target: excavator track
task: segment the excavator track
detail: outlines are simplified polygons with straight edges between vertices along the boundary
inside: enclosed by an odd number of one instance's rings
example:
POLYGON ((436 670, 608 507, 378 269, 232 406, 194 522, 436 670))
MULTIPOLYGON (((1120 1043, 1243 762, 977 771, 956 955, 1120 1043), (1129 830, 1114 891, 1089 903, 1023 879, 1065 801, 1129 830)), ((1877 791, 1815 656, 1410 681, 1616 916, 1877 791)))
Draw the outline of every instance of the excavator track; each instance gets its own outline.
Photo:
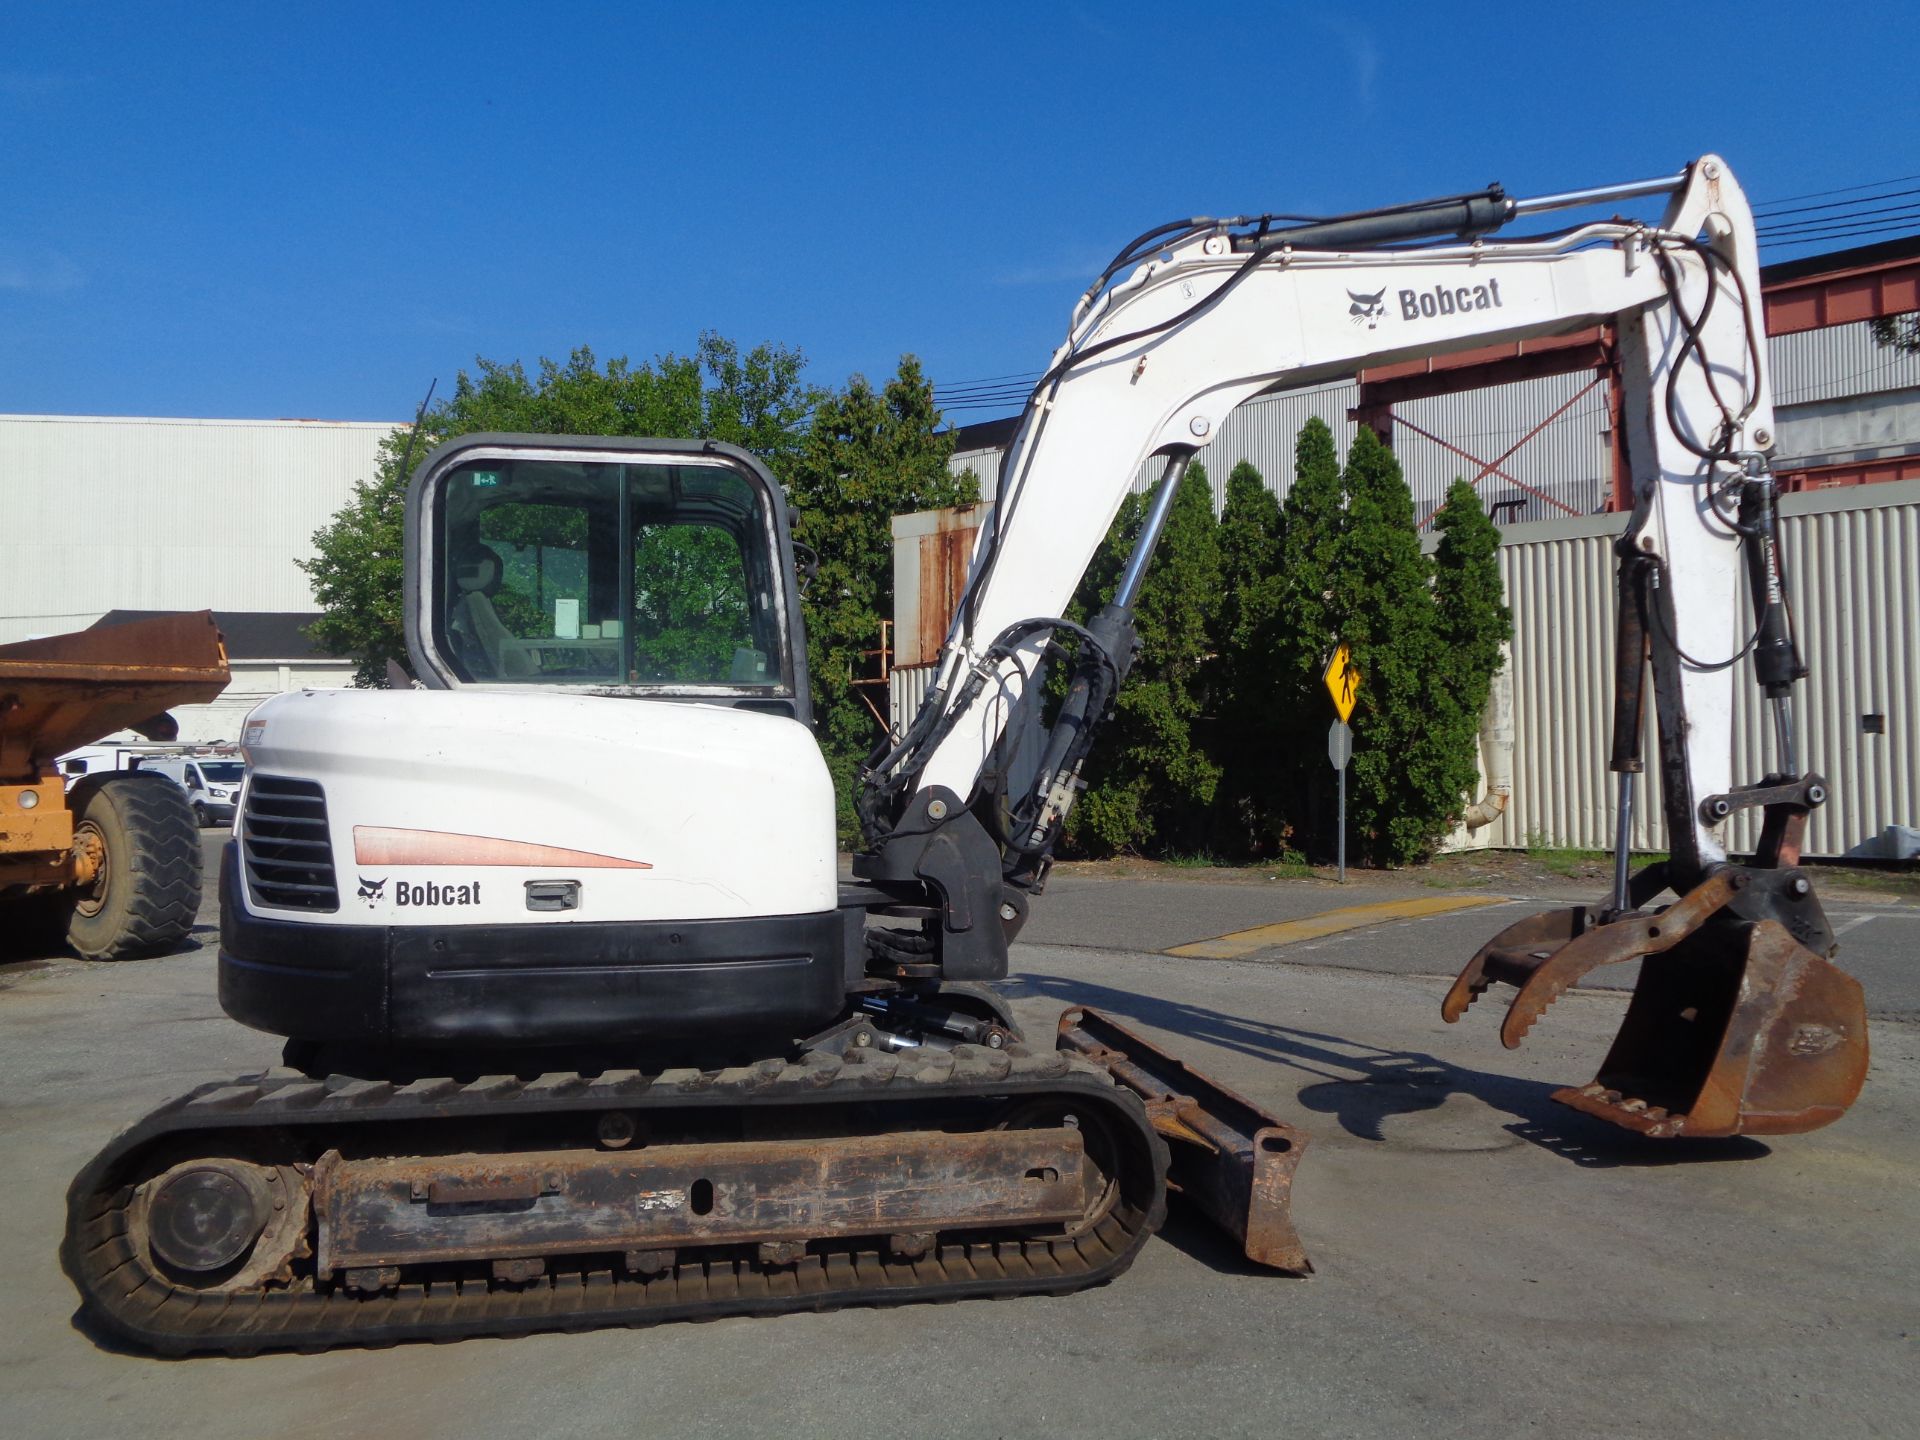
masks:
MULTIPOLYGON (((1087 1060, 1015 1046, 821 1053, 718 1070, 610 1071, 384 1081, 283 1072, 200 1088, 158 1109, 119 1135, 72 1183, 63 1262, 95 1324, 138 1347, 166 1354, 367 1345, 998 1295, 1068 1293, 1120 1275, 1165 1216, 1167 1151, 1137 1099, 1087 1060), (915 1141, 936 1149, 1057 1146, 1086 1170, 1086 1211, 1063 1223, 973 1223, 914 1234, 792 1233, 779 1243, 685 1244, 649 1249, 632 1238, 529 1255, 524 1233, 497 1256, 343 1269, 337 1258, 359 1240, 326 1183, 343 1165, 365 1175, 412 1174, 413 1215, 480 1212, 478 1225, 515 1224, 538 1203, 506 1190, 500 1175, 531 1165, 550 1192, 659 1156, 732 1156, 805 1149, 808 1163, 866 1166, 883 1193, 900 1167, 890 1143, 915 1141), (190 1203, 200 1191, 236 1188, 224 1165, 260 1193, 261 1228, 250 1246, 190 1203), (184 1252, 207 1273, 184 1274, 162 1256, 184 1252)), ((943 1179, 931 1204, 950 1204, 956 1186, 943 1179)), ((347 1198, 384 1198, 371 1180, 347 1198)), ((1011 1181, 981 1173, 980 1194, 1011 1181)))

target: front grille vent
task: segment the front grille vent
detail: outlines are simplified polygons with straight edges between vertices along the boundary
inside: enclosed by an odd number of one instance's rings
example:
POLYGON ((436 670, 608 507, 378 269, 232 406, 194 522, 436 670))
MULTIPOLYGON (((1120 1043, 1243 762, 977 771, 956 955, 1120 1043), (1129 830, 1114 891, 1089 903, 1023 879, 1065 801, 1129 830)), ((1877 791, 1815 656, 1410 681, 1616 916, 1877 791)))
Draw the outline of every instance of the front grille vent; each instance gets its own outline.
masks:
POLYGON ((323 789, 317 782, 255 774, 250 777, 242 817, 240 837, 249 892, 255 904, 275 908, 327 912, 338 911, 338 898, 323 789))

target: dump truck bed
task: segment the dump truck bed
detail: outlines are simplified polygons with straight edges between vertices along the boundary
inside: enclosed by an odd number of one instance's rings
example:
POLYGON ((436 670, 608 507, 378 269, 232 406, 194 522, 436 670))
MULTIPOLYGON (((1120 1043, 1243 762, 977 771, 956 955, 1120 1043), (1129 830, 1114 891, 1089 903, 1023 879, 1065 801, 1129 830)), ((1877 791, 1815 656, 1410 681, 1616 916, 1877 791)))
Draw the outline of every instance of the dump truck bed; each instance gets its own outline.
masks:
POLYGON ((0 783, 30 783, 60 754, 156 716, 175 705, 205 703, 219 695, 231 679, 225 651, 211 611, 174 614, 0 646, 0 783))

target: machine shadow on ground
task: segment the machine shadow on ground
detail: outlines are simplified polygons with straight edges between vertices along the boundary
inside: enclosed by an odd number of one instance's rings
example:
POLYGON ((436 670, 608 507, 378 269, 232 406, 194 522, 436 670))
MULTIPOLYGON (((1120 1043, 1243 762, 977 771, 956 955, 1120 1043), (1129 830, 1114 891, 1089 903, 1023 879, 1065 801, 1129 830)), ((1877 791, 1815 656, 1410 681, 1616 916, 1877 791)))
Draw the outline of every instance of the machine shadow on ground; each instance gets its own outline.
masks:
POLYGON ((1280 1065, 1311 1079, 1296 1094, 1304 1108, 1333 1117, 1346 1133, 1362 1140, 1384 1144, 1388 1119, 1436 1110, 1455 1094, 1469 1096, 1513 1117, 1505 1132, 1580 1166, 1591 1168, 1642 1167, 1758 1159, 1772 1153, 1767 1145, 1749 1137, 1707 1140, 1651 1140, 1584 1115, 1551 1100, 1556 1085, 1457 1066, 1422 1052, 1386 1049, 1337 1035, 1283 1025, 1058 976, 1028 972, 1011 977, 1000 986, 1010 999, 1040 998, 1101 1009, 1167 1031, 1280 1065))

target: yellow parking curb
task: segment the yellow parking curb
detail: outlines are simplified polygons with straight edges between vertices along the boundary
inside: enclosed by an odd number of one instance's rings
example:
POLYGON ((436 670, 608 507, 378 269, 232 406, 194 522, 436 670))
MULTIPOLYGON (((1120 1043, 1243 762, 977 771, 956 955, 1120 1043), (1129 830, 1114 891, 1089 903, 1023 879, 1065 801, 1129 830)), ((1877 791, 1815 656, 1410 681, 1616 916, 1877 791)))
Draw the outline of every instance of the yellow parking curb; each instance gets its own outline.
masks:
POLYGON ((1393 920, 1416 918, 1505 903, 1509 897, 1490 895, 1468 896, 1424 896, 1335 909, 1311 916, 1257 927, 1174 947, 1162 953, 1174 956, 1200 958, 1236 958, 1259 951, 1393 920))

